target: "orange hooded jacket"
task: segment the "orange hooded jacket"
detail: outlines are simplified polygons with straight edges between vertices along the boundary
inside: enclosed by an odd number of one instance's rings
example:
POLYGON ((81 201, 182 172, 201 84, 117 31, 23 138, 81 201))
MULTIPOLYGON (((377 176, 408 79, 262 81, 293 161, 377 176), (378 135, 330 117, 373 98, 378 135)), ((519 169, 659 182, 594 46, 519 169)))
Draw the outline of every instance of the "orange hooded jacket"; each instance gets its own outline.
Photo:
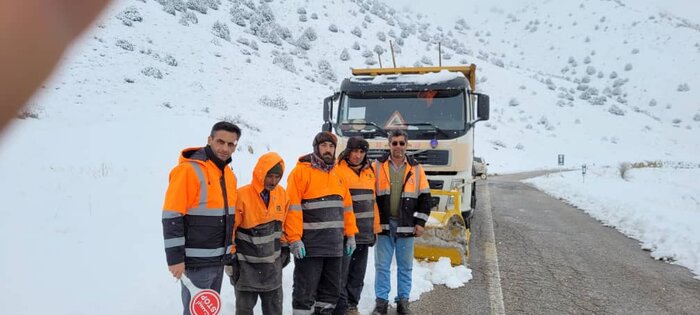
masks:
POLYGON ((261 196, 261 192, 265 189, 264 181, 269 170, 279 163, 284 173, 284 161, 276 152, 269 152, 259 158, 253 172, 253 178, 250 184, 242 187, 238 191, 238 198, 235 215, 234 236, 235 242, 234 251, 238 259, 238 268, 236 277, 236 289, 244 291, 269 291, 280 287, 282 283, 281 240, 283 223, 287 212, 288 200, 285 189, 278 184, 269 194, 269 202, 267 207, 261 196), (261 274, 266 276, 260 278, 261 274))
POLYGON ((356 218, 356 222, 359 232, 356 237, 356 244, 375 244, 375 234, 381 232, 379 212, 376 202, 375 193, 376 182, 374 170, 369 163, 364 165, 360 170, 359 174, 349 166, 346 160, 341 159, 336 166, 337 172, 342 180, 349 188, 353 203, 353 211, 356 218))

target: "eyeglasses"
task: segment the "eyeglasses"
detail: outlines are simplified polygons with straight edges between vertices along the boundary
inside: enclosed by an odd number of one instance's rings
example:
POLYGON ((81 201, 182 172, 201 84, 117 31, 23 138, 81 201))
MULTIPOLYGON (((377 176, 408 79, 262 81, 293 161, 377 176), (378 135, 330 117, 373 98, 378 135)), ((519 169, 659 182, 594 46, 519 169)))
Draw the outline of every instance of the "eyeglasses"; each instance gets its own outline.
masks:
POLYGON ((406 144, 406 142, 402 141, 395 141, 391 142, 391 145, 394 146, 405 146, 406 144))

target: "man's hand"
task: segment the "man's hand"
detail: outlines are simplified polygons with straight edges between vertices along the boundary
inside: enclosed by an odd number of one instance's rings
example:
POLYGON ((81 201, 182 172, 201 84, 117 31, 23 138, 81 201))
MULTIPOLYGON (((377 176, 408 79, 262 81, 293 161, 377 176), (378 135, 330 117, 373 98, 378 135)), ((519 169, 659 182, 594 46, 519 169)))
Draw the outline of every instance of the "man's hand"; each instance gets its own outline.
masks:
POLYGON ((416 237, 419 237, 423 235, 424 231, 425 230, 423 226, 417 225, 415 225, 414 228, 414 233, 416 237))
POLYGON ((185 270, 185 263, 184 262, 177 264, 168 266, 168 268, 171 273, 176 279, 180 279, 185 270))

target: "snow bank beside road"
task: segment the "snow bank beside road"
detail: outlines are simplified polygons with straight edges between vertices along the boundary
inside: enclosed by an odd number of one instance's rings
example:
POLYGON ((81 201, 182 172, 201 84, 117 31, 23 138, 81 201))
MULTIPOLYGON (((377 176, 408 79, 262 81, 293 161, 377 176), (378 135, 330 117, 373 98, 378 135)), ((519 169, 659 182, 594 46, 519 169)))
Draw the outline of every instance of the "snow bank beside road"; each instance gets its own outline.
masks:
POLYGON ((700 176, 700 169, 642 168, 628 170, 626 181, 621 178, 616 168, 589 169, 584 181, 580 171, 564 172, 527 180, 552 196, 564 199, 605 224, 613 227, 625 234, 640 241, 642 248, 649 250, 655 259, 666 260, 688 268, 700 279, 700 235, 697 231, 697 225, 700 221, 700 186, 697 181, 700 176))

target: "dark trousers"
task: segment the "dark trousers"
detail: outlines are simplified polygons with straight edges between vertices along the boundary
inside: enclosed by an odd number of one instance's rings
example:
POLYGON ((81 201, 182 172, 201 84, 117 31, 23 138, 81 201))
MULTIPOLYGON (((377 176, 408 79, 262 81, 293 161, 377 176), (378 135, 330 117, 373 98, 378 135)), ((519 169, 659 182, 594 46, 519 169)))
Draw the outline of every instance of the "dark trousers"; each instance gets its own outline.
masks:
POLYGON ((295 259, 293 294, 292 299, 293 314, 331 314, 338 301, 341 289, 342 257, 307 257, 302 259, 295 259))
POLYGON ((245 291, 235 290, 236 300, 236 315, 254 315, 253 309, 257 303, 258 295, 260 298, 262 311, 263 315, 277 315, 282 314, 283 291, 282 286, 274 290, 261 292, 253 291, 245 291))
POLYGON ((341 291, 340 298, 333 313, 335 315, 344 315, 349 306, 357 306, 359 302, 364 285, 364 280, 366 271, 369 245, 365 244, 358 244, 357 247, 351 256, 343 256, 343 266, 341 284, 341 291))
MULTIPOLYGON (((222 284, 223 274, 223 266, 208 266, 206 267, 197 267, 187 268, 186 266, 185 274, 191 281, 194 285, 201 289, 211 289, 220 293, 222 284)), ((189 306, 191 295, 189 290, 182 283, 181 285, 182 289, 181 294, 183 306, 183 315, 190 315, 189 306)))

